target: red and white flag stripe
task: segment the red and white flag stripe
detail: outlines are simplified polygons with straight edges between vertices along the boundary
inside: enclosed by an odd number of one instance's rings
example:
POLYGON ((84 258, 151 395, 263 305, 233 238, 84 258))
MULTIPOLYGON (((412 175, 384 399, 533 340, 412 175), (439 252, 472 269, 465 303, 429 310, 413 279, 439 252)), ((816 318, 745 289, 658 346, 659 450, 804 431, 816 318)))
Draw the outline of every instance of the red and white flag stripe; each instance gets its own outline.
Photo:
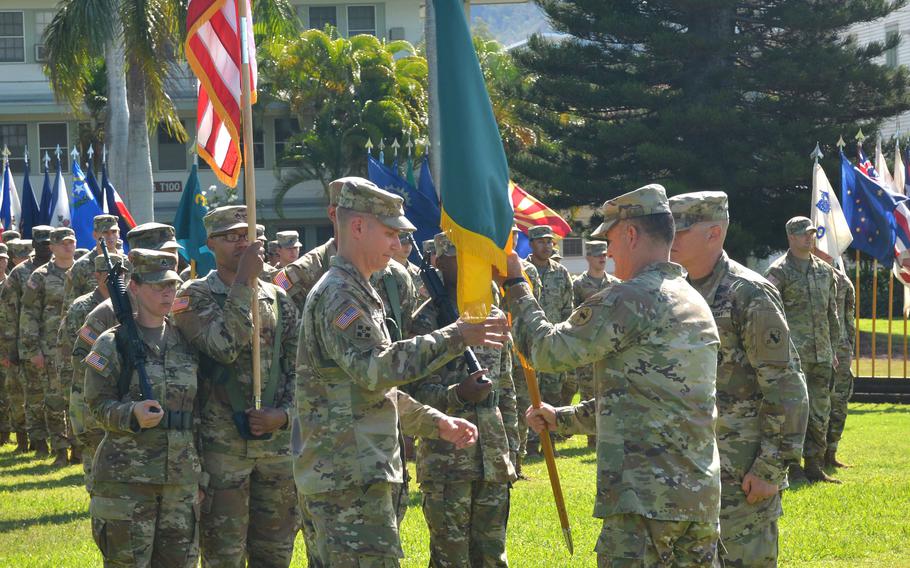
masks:
MULTIPOLYGON (((236 186, 242 161, 240 149, 241 115, 241 67, 240 20, 237 0, 190 0, 187 10, 187 31, 186 52, 188 61, 199 82, 197 112, 197 149, 200 156, 208 162, 220 181, 232 187, 236 186)), ((246 29, 250 64, 251 104, 256 102, 257 69, 251 17, 246 29)), ((247 2, 247 13, 251 15, 250 0, 241 0, 247 2)))

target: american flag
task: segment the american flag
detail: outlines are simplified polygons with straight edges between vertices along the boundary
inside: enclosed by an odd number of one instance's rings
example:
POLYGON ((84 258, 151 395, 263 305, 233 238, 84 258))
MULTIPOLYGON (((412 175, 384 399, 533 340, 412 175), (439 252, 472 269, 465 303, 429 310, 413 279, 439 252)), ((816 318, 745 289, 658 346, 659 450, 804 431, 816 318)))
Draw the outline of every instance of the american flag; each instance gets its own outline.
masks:
POLYGON ((339 314, 334 321, 334 325, 343 330, 347 328, 350 324, 362 315, 362 313, 356 306, 350 305, 339 314))
MULTIPOLYGON (((197 152, 209 164, 220 181, 231 187, 236 187, 242 161, 240 149, 241 115, 241 22, 237 0, 190 0, 187 10, 187 39, 185 49, 188 61, 198 80, 197 129, 197 152)), ((251 104, 256 102, 257 67, 252 30, 252 18, 246 24, 250 68, 251 104)), ((249 0, 241 0, 247 3, 247 14, 251 14, 249 0)))
POLYGON ((95 369, 96 371, 101 372, 105 369, 108 363, 108 359, 93 351, 88 354, 85 359, 85 363, 95 369))
POLYGON ((273 279, 273 283, 286 291, 292 287, 292 283, 288 278, 283 270, 280 270, 273 279))

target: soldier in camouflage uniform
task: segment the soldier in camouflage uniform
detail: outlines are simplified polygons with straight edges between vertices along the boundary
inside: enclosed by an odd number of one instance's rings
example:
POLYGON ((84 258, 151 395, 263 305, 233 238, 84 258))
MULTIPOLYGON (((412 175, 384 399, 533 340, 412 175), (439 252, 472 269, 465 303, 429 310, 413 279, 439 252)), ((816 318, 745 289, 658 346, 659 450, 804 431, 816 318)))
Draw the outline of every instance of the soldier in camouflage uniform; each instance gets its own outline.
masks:
POLYGON ((413 281, 413 285, 419 296, 422 300, 428 299, 429 295, 424 284, 421 274, 420 268, 409 260, 413 247, 411 240, 408 233, 401 233, 400 238, 401 250, 397 252, 393 259, 406 269, 413 281))
MULTIPOLYGON (((547 225, 531 227, 528 232, 532 250, 529 260, 537 270, 541 285, 538 299, 549 321, 560 322, 568 318, 573 309, 573 293, 572 280, 567 269, 561 264, 552 258, 554 254, 554 244, 552 228, 547 225)), ((564 387, 568 390, 577 390, 577 384, 573 389, 574 375, 570 377, 565 373, 537 372, 537 378, 542 400, 553 405, 561 405, 564 387), (564 385, 568 381, 570 385, 564 385)), ((531 430, 526 448, 529 455, 539 455, 539 439, 536 433, 531 430)))
POLYGON ((42 392, 42 404, 30 405, 26 408, 27 420, 33 424, 45 422, 52 449, 55 454, 54 466, 65 466, 68 461, 67 451, 72 445, 67 436, 65 413, 67 405, 67 397, 51 389, 52 377, 55 373, 57 332, 64 313, 64 293, 68 268, 72 267, 76 241, 74 230, 67 227, 53 229, 50 236, 50 246, 53 257, 51 261, 35 269, 29 278, 21 299, 19 357, 24 362, 32 380, 38 383, 42 392))
MULTIPOLYGON (((809 398, 809 416, 803 449, 805 464, 805 477, 812 481, 841 482, 825 474, 823 468, 827 445, 828 425, 831 406, 831 393, 837 361, 835 350, 842 338, 838 311, 836 281, 832 267, 811 254, 818 230, 807 217, 794 217, 786 223, 789 251, 771 264, 764 275, 780 292, 791 333, 791 338, 796 346, 807 385, 809 398)), ((791 478, 800 478, 803 474, 797 461, 791 468, 791 478)))
MULTIPOLYGON (((420 440, 417 454, 417 476, 423 496, 423 510, 430 534, 430 565, 440 567, 507 566, 506 539, 510 498, 510 484, 517 479, 514 468, 518 447, 516 396, 511 376, 511 342, 502 348, 480 347, 474 350, 489 382, 477 383, 478 376, 468 374, 463 358, 454 359, 427 378, 405 387, 413 397, 450 415, 464 418, 478 426, 478 444, 460 451, 447 442, 435 440, 420 440)), ((444 232, 435 236, 437 263, 450 297, 455 302, 457 294, 457 265, 455 247, 444 232)), ((432 302, 426 302, 415 316, 417 333, 429 332, 440 327, 436 308, 432 302)), ((492 314, 503 314, 497 307, 492 314)))
POLYGON ((64 295, 64 300, 67 306, 76 298, 92 291, 95 287, 95 281, 93 277, 94 269, 94 257, 102 256, 101 244, 99 240, 103 238, 105 245, 110 253, 117 253, 120 233, 117 217, 113 215, 103 214, 95 217, 93 221, 93 238, 96 244, 90 252, 80 257, 74 253, 75 262, 69 270, 66 276, 64 295))
MULTIPOLYGON (((82 461, 87 491, 92 494, 92 460, 104 432, 87 407, 84 398, 84 384, 85 370, 84 359, 103 330, 94 331, 86 323, 86 319, 95 308, 109 297, 106 282, 108 268, 104 254, 95 256, 93 277, 97 285, 93 291, 76 299, 66 312, 58 331, 57 350, 58 367, 52 389, 68 399, 68 415, 70 427, 81 449, 81 455, 77 457, 82 461)), ((116 263, 125 260, 119 255, 109 255, 112 262, 116 263)))
POLYGON ((675 196, 669 200, 676 226, 676 234, 670 258, 687 269, 689 281, 709 303, 719 329, 721 342, 717 379, 717 421, 716 432, 721 461, 721 558, 725 567, 776 566, 778 553, 778 519, 782 513, 780 491, 787 487, 788 463, 800 460, 808 407, 807 393, 795 348, 789 338, 789 331, 780 296, 775 288, 761 276, 729 258, 723 249, 729 219, 727 194, 708 191, 675 196))
POLYGON ((34 267, 34 261, 30 256, 32 249, 31 240, 10 239, 7 244, 13 267, 0 288, 0 364, 6 374, 6 384, 9 400, 11 428, 16 433, 17 443, 16 453, 28 452, 29 445, 25 414, 25 401, 26 389, 24 369, 19 362, 17 344, 19 321, 18 315, 22 289, 34 267), (27 266, 22 269, 17 269, 22 264, 27 266))
MULTIPOLYGON (((589 241, 585 245, 588 268, 585 272, 573 279, 573 301, 575 306, 581 306, 588 298, 620 281, 606 272, 605 268, 607 255, 607 243, 600 241, 589 241)), ((575 374, 581 401, 588 400, 594 397, 594 391, 593 364, 577 368, 575 374)), ((562 403, 565 407, 571 404, 575 393, 564 388, 562 403)), ((595 436, 587 436, 588 447, 596 448, 595 436)))
POLYGON ((832 266, 836 280, 838 313, 841 319, 842 338, 835 348, 838 366, 834 373, 834 381, 831 397, 831 408, 827 438, 827 446, 825 458, 825 467, 850 467, 838 460, 836 455, 838 444, 844 429, 848 408, 848 402, 853 392, 854 377, 852 364, 855 350, 855 287, 846 274, 834 265, 832 257, 816 248, 812 253, 832 266))
POLYGON ((201 552, 204 566, 274 566, 290 565, 298 519, 291 453, 291 423, 295 410, 295 361, 297 349, 297 311, 283 290, 262 281, 258 285, 260 326, 254 339, 250 307, 254 298, 252 284, 262 271, 261 243, 248 243, 246 206, 228 206, 210 210, 203 219, 208 235, 207 245, 215 256, 217 268, 204 278, 188 281, 179 290, 173 311, 174 321, 186 339, 212 362, 203 366, 204 386, 201 422, 204 467, 210 476, 202 522, 201 552), (252 340, 261 342, 262 409, 253 409, 252 340), (270 439, 250 439, 249 434, 240 434, 236 420, 246 414, 252 436, 270 434, 270 439))
POLYGON ((298 259, 300 255, 301 244, 299 240, 299 234, 297 231, 290 230, 286 231, 280 231, 276 233, 277 255, 277 264, 273 265, 277 268, 281 268, 298 259))
POLYGON ((198 534, 200 487, 204 482, 201 464, 195 407, 197 391, 198 354, 166 316, 174 300, 179 279, 176 269, 176 259, 172 254, 134 248, 129 255, 134 271, 129 286, 137 310, 136 323, 147 359, 146 368, 154 399, 144 401, 140 391, 138 374, 117 346, 117 334, 122 332, 119 325, 100 335, 85 360, 85 398, 94 417, 106 431, 94 464, 94 484, 90 507, 93 536, 107 567, 196 567, 198 559, 198 534))
POLYGON ((597 434, 597 492, 594 515, 603 519, 603 529, 597 543, 598 566, 710 566, 715 561, 719 530, 720 467, 715 434, 715 386, 719 337, 710 309, 700 294, 686 282, 683 268, 668 261, 674 229, 664 188, 658 185, 649 185, 606 202, 603 208, 604 223, 593 233, 609 242, 608 255, 615 261, 615 275, 624 281, 591 298, 563 323, 551 324, 520 278, 516 256, 509 259, 507 293, 513 316, 513 336, 523 354, 527 352, 534 367, 557 372, 595 361, 596 399, 556 409, 546 404, 528 411, 530 426, 541 431, 546 427, 567 434, 597 434))
POLYGON ((21 235, 18 231, 12 230, 5 230, 2 232, 2 236, 0 236, 0 240, 4 244, 8 244, 11 240, 21 239, 21 235))
MULTIPOLYGON (((5 444, 11 439, 12 425, 9 394, 7 387, 7 368, 4 366, 0 366, 0 446, 5 444)), ((6 243, 0 243, 0 291, 3 287, 7 276, 7 268, 9 264, 9 255, 6 243)))
MULTIPOLYGON (((400 246, 399 231, 414 229, 403 215, 402 199, 358 177, 338 181, 342 182, 336 213, 338 253, 330 261, 330 268, 311 291, 304 307, 298 355, 298 396, 303 444, 294 467, 298 488, 315 528, 315 558, 324 566, 397 566, 402 554, 398 533, 396 505, 393 501, 393 485, 402 483, 398 418, 405 403, 413 407, 414 400, 393 387, 416 380, 436 370, 462 352, 466 344, 494 344, 505 339, 503 321, 490 320, 477 324, 458 322, 427 335, 392 343, 385 324, 386 314, 380 297, 368 281, 369 276, 386 266, 387 258, 400 246)), ((440 437, 462 448, 476 441, 476 428, 464 420, 450 418, 429 407, 417 406, 416 416, 412 413, 404 430, 425 438, 440 437)))

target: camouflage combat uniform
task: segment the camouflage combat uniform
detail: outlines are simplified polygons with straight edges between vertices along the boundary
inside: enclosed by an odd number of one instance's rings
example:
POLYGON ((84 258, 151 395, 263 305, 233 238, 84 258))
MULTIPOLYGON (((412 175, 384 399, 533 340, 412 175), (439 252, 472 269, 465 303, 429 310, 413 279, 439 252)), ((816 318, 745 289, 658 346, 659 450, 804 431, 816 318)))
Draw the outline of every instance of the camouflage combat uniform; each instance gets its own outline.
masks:
MULTIPOLYGON (((586 271, 573 280, 573 300, 575 306, 580 306, 593 295, 619 282, 618 278, 606 273, 600 278, 595 278, 586 271)), ((594 397, 593 385, 594 387, 593 365, 586 365, 576 369, 575 373, 580 400, 588 400, 594 397)), ((567 405, 571 404, 574 393, 564 390, 562 404, 567 405)))
POLYGON ((808 464, 821 462, 825 457, 831 401, 835 353, 834 349, 842 337, 838 313, 836 283, 832 268, 823 261, 813 256, 806 260, 799 259, 788 252, 772 263, 765 276, 780 292, 791 334, 791 338, 796 347, 807 385, 809 400, 809 415, 803 451, 803 456, 808 464))
MULTIPOLYGON (((8 372, 5 366, 0 365, 0 432, 7 435, 13 431, 11 413, 11 405, 8 387, 7 386, 7 376, 8 372)), ((7 274, 5 270, 0 275, 0 302, 2 302, 2 291, 6 282, 7 274)), ((9 258, 5 244, 0 243, 0 255, 9 258)), ((0 314, 0 325, 4 320, 2 314, 0 314)), ((4 308, 0 304, 0 311, 4 308)))
MULTIPOLYGON (((551 324, 525 284, 510 287, 507 298, 513 314, 513 336, 521 352, 529 354, 531 365, 542 370, 565 371, 590 362, 595 363, 595 399, 557 409, 557 423, 560 434, 597 434, 597 491, 594 516, 603 519, 603 528, 596 546, 599 566, 629 565, 711 565, 715 558, 719 530, 720 466, 715 434, 715 385, 719 336, 707 303, 687 282, 681 266, 667 262, 656 262, 642 268, 635 276, 588 300, 563 323, 551 324)), ((670 211, 663 187, 652 185, 613 199, 604 205, 604 223, 595 234, 604 234, 617 220, 670 211)))
MULTIPOLYGON (((11 361, 11 366, 6 369, 7 389, 10 402, 10 417, 13 430, 17 432, 27 432, 32 441, 45 440, 48 436, 44 419, 32 423, 27 420, 27 406, 35 406, 39 408, 43 405, 43 391, 38 380, 28 380, 28 372, 18 353, 21 300, 27 281, 36 267, 35 259, 31 257, 13 268, 0 289, 0 348, 5 358, 11 361)), ((38 414, 38 409, 32 414, 38 414)))
POLYGON ((848 402, 853 392, 853 384, 854 380, 852 364, 855 350, 855 288, 849 277, 838 269, 834 269, 834 273, 837 280, 837 301, 838 313, 841 317, 842 327, 841 341, 837 345, 835 350, 839 364, 834 374, 834 383, 831 395, 831 408, 827 441, 827 453, 832 456, 836 451, 843 432, 847 416, 848 402))
POLYGON ((302 312, 308 292, 324 274, 328 271, 330 259, 337 254, 337 248, 333 237, 325 243, 311 250, 292 263, 280 270, 273 279, 274 283, 285 290, 300 312, 302 312))
MULTIPOLYGON (((518 455, 519 460, 526 455, 527 443, 529 432, 525 410, 531 406, 531 401, 523 368, 520 361, 513 348, 511 356, 512 360, 512 370, 513 382, 516 390, 518 417, 519 450, 518 455)), ((532 286, 534 296, 539 300, 540 292, 542 287, 537 269, 531 262, 522 259, 522 267, 532 286)), ((503 305, 503 309, 507 310, 507 306, 503 305)))
POLYGON ((250 565, 286 566, 290 564, 297 527, 297 501, 294 484, 290 443, 290 428, 295 409, 294 397, 297 312, 284 291, 262 281, 258 288, 260 324, 262 391, 267 392, 268 381, 278 381, 273 400, 263 400, 263 406, 284 410, 289 420, 284 427, 272 433, 271 440, 244 440, 234 424, 228 381, 235 381, 246 406, 252 407, 251 311, 252 289, 244 283, 226 284, 215 270, 204 278, 189 281, 180 288, 173 312, 175 322, 185 337, 201 352, 220 364, 234 369, 234 374, 223 383, 205 375, 201 428, 204 465, 210 477, 204 505, 201 546, 203 566, 242 566, 248 557, 250 565), (279 308, 282 321, 280 346, 275 345, 279 308), (274 349, 280 349, 275 376, 271 377, 274 349))
POLYGON ((68 395, 52 388, 52 377, 56 372, 56 340, 64 309, 64 288, 67 269, 59 267, 52 261, 34 270, 29 278, 21 298, 19 357, 26 367, 30 380, 36 381, 38 385, 29 387, 37 391, 39 387, 43 394, 43 404, 29 404, 26 409, 26 421, 33 425, 45 423, 52 451, 68 449, 72 445, 67 437, 65 413, 68 395), (45 359, 44 368, 39 369, 29 359, 42 354, 45 359))
MULTIPOLYGON (((549 321, 556 322, 564 321, 571 315, 573 308, 573 291, 572 280, 567 269, 557 261, 550 259, 544 267, 536 266, 541 284, 541 290, 539 296, 539 302, 549 321)), ((555 405, 561 404, 563 388, 567 378, 567 373, 538 372, 537 377, 542 399, 545 402, 555 405)))
POLYGON ((95 258, 101 254, 97 246, 74 262, 66 274, 64 293, 64 301, 68 306, 74 299, 89 293, 95 288, 96 284, 93 275, 95 258))

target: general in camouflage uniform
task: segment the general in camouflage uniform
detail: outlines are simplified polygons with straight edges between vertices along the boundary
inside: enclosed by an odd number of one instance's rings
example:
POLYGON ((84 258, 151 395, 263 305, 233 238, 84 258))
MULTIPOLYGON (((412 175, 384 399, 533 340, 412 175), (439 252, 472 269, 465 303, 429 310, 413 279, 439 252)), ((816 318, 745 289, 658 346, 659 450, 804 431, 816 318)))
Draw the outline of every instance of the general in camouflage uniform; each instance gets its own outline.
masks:
MULTIPOLYGON (((511 342, 501 348, 478 347, 474 350, 490 384, 479 385, 475 377, 469 375, 463 358, 454 359, 427 378, 404 388, 417 399, 450 415, 464 418, 478 426, 478 444, 460 450, 441 440, 420 440, 417 453, 417 477, 423 496, 423 510, 430 534, 430 565, 440 567, 507 566, 506 539, 510 498, 510 485, 517 477, 514 467, 518 450, 516 397, 511 375, 511 342)), ((437 266, 441 271, 451 298, 456 298, 457 265, 454 246, 444 233, 436 235, 437 266)), ((417 333, 429 332, 440 327, 436 307, 428 301, 415 316, 417 333)), ((503 314, 497 307, 492 313, 503 314)))
POLYGON ((838 444, 844 429, 848 408, 848 402, 853 392, 854 377, 852 364, 855 350, 855 288, 847 275, 832 264, 833 259, 828 255, 816 249, 812 253, 832 265, 836 280, 838 313, 841 317, 842 337, 835 350, 838 361, 838 366, 834 373, 834 383, 831 395, 831 405, 825 462, 827 467, 850 467, 838 460, 836 455, 838 444))
POLYGON ((721 558, 725 567, 776 566, 778 551, 778 519, 782 513, 780 491, 787 486, 788 463, 800 460, 808 407, 806 390, 778 291, 761 276, 728 258, 722 247, 729 221, 727 195, 722 192, 699 192, 675 196, 669 200, 677 231, 670 257, 689 271, 689 280, 710 305, 720 333, 721 344, 717 376, 717 400, 718 416, 716 432, 721 461, 721 558))
MULTIPOLYGON (((810 254, 816 239, 816 228, 807 217, 794 217, 787 222, 786 227, 790 249, 786 254, 773 262, 764 275, 780 292, 791 333, 791 338, 796 346, 807 385, 809 398, 809 416, 803 450, 805 462, 805 476, 811 481, 839 482, 825 473, 822 468, 826 452, 832 388, 836 363, 836 348, 842 339, 841 326, 838 313, 836 280, 831 266, 810 254)), ((796 477, 801 474, 796 463, 792 472, 796 477)))
MULTIPOLYGON (((556 372, 571 369, 582 363, 595 362, 596 399, 555 410, 548 405, 528 413, 532 426, 540 430, 547 426, 565 434, 597 434, 597 492, 594 515, 603 519, 603 529, 596 545, 599 566, 710 566, 715 560, 719 529, 720 465, 715 434, 715 384, 719 336, 708 304, 686 281, 683 268, 667 261, 674 227, 663 187, 652 184, 604 203, 604 222, 594 234, 610 242, 609 253, 623 282, 589 299, 564 323, 551 324, 525 284, 515 284, 508 289, 508 301, 513 314, 513 338, 535 367, 556 372)), ((513 259, 509 259, 509 284, 518 271, 513 259)))
POLYGON ((199 452, 198 419, 195 409, 197 390, 198 354, 166 316, 166 307, 173 303, 179 278, 174 255, 145 249, 134 249, 129 253, 134 272, 130 286, 135 300, 139 298, 137 324, 147 359, 146 367, 154 400, 142 400, 137 370, 131 369, 117 345, 118 326, 100 335, 85 359, 85 398, 94 417, 105 430, 94 464, 94 485, 90 506, 93 536, 107 567, 196 567, 198 559, 198 534, 200 487, 204 481, 199 452))
MULTIPOLYGON (((92 311, 109 297, 105 280, 108 269, 104 254, 95 256, 93 264, 96 286, 94 290, 76 299, 68 309, 59 328, 57 344, 57 359, 59 363, 53 389, 68 395, 68 416, 72 431, 81 446, 81 456, 87 491, 92 494, 92 465, 94 454, 103 436, 104 432, 87 407, 84 398, 85 358, 99 336, 116 323, 113 319, 101 329, 95 329, 86 321, 92 311)), ((121 262, 125 259, 119 255, 110 255, 112 263, 121 262)))
MULTIPOLYGON (((573 279, 573 302, 575 306, 580 306, 595 294, 610 287, 620 280, 605 272, 605 266, 607 254, 607 243, 602 241, 590 241, 585 244, 588 268, 585 272, 573 279)), ((580 400, 588 400, 594 397, 594 391, 593 364, 577 368, 575 373, 580 400)), ((564 388, 562 405, 571 405, 575 392, 564 388)), ((596 447, 594 436, 588 436, 588 447, 596 447)))
POLYGON ((35 269, 29 278, 21 298, 19 356, 25 363, 30 379, 39 382, 43 395, 43 404, 27 406, 27 420, 34 424, 44 421, 50 439, 51 449, 56 453, 55 466, 67 465, 67 450, 72 445, 68 437, 65 417, 68 395, 52 389, 52 377, 55 373, 56 360, 57 334, 64 312, 65 301, 64 294, 67 270, 72 266, 76 240, 73 230, 67 227, 53 229, 50 236, 50 247, 54 256, 51 261, 35 269))
POLYGON ((64 300, 68 306, 76 298, 90 292, 95 288, 94 269, 94 259, 98 256, 103 256, 99 240, 103 238, 105 245, 110 253, 117 253, 120 234, 117 216, 104 214, 96 216, 93 220, 93 237, 96 244, 90 252, 78 258, 67 273, 64 294, 64 300))
MULTIPOLYGON (((5 372, 7 392, 9 399, 11 426, 17 437, 17 453, 27 452, 29 448, 25 408, 27 387, 25 371, 18 356, 19 309, 22 291, 35 265, 35 261, 30 256, 32 249, 31 240, 11 239, 7 243, 13 266, 0 289, 0 364, 5 372)), ((46 245, 41 249, 50 256, 46 245)), ((46 456, 46 442, 42 439, 45 450, 46 456)), ((40 391, 38 400, 40 404, 40 391)))
MULTIPOLYGON (((427 335, 393 343, 386 328, 383 302, 366 277, 386 265, 385 257, 400 246, 396 232, 414 229, 402 212, 403 199, 359 178, 348 178, 342 182, 337 212, 339 253, 329 260, 330 268, 311 291, 304 307, 298 353, 298 403, 303 437, 302 450, 294 466, 298 489, 315 527, 315 557, 324 566, 396 566, 403 555, 398 534, 396 505, 393 500, 393 485, 403 483, 397 415, 409 416, 403 430, 423 438, 444 437, 445 414, 420 405, 395 388, 429 374, 462 353, 467 340, 482 330, 485 338, 493 325, 456 323, 427 335), (348 257, 356 246, 365 249, 357 266, 348 257), (416 411, 407 414, 401 407, 406 403, 416 411)), ((463 445, 472 441, 477 432, 462 420, 449 438, 463 445)))
MULTIPOLYGON (((528 232, 532 248, 532 253, 528 260, 537 268, 541 286, 538 298, 548 320, 552 322, 560 322, 565 320, 571 315, 573 308, 573 289, 571 276, 564 266, 552 258, 554 254, 553 232, 551 227, 545 225, 531 227, 528 232)), ((547 372, 538 372, 537 377, 542 401, 558 406, 562 403, 563 389, 574 391, 578 388, 574 383, 574 374, 547 372)), ((535 456, 539 453, 537 434, 532 431, 529 434, 528 453, 535 456)))
POLYGON ((262 281, 258 286, 260 326, 254 339, 250 307, 254 297, 250 283, 261 270, 259 247, 250 247, 245 238, 248 227, 245 205, 215 208, 204 216, 209 245, 220 266, 204 278, 188 281, 179 290, 172 314, 177 326, 190 343, 211 360, 203 365, 204 386, 201 421, 203 460, 210 478, 204 505, 201 546, 203 566, 243 566, 247 560, 251 566, 289 566, 292 556, 298 518, 291 454, 291 421, 295 411, 295 357, 297 350, 297 311, 283 290, 262 281), (252 410, 252 340, 261 342, 262 410, 252 410), (252 435, 271 434, 270 439, 252 439, 240 433, 235 420, 247 414, 252 435))

